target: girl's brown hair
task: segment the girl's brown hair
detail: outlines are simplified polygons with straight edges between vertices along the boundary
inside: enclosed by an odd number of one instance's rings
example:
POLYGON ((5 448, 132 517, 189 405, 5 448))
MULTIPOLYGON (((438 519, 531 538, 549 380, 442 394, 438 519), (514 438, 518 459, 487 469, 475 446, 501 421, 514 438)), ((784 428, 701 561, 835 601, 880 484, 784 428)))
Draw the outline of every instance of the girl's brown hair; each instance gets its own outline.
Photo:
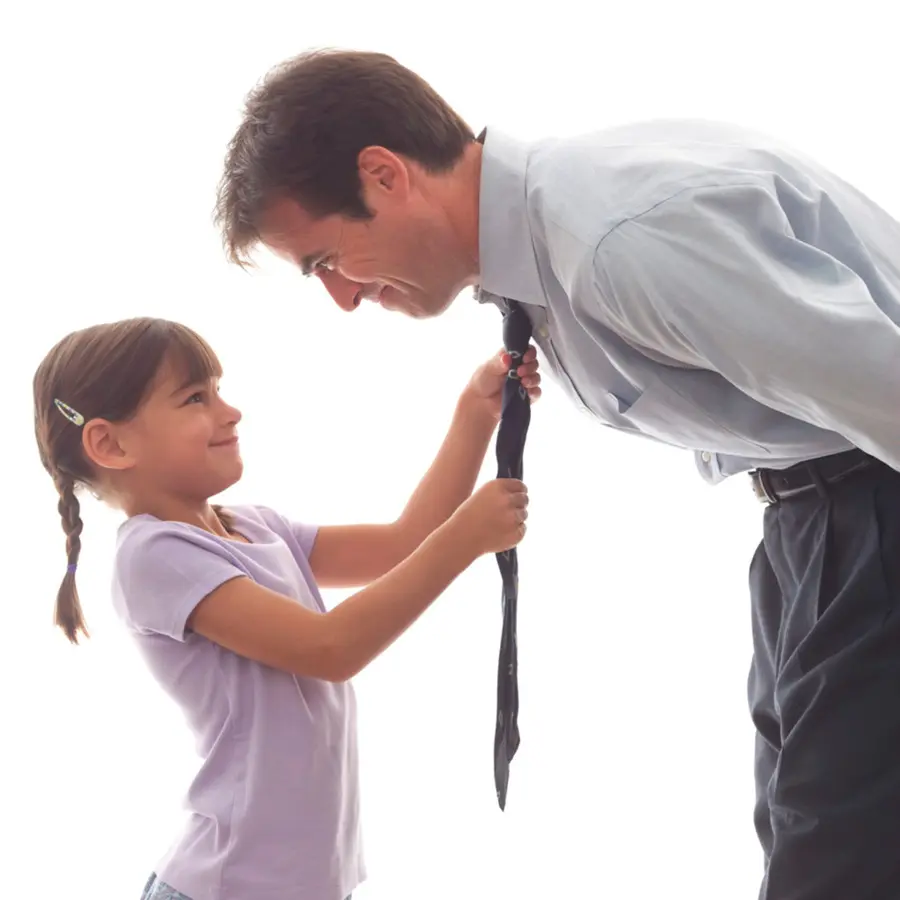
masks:
MULTIPOLYGON (((150 391, 164 361, 169 361, 192 382, 221 376, 221 365, 209 345, 191 329, 173 322, 151 318, 136 318, 95 326, 71 333, 55 345, 38 367, 33 380, 35 431, 41 462, 53 480, 59 495, 58 509, 66 536, 67 570, 57 596, 54 621, 72 643, 78 643, 78 633, 88 636, 77 590, 75 572, 81 549, 82 520, 76 490, 86 487, 96 493, 95 472, 83 449, 82 428, 64 415, 54 401, 60 401, 88 421, 97 417, 117 423, 133 418, 150 391)), ((218 507, 214 507, 222 519, 228 519, 218 507)))

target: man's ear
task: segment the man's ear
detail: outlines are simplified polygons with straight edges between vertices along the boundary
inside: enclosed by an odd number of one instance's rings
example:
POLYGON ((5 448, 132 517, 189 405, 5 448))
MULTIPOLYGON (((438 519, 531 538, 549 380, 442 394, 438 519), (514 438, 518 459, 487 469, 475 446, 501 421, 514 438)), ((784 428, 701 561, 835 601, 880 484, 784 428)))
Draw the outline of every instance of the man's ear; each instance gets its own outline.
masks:
POLYGON ((386 204, 405 202, 410 190, 410 173, 406 162, 397 155, 382 147, 372 146, 363 149, 358 156, 358 170, 362 188, 363 198, 369 208, 374 212, 386 204))

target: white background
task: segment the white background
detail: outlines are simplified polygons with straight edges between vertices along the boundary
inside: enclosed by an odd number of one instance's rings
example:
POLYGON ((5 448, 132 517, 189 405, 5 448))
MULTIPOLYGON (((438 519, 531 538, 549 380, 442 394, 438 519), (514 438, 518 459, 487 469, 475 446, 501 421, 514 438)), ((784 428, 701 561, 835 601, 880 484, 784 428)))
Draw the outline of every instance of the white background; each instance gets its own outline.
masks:
MULTIPOLYGON (((201 331, 219 352, 227 371, 222 390, 242 409, 246 475, 230 499, 270 504, 299 519, 323 523, 390 519, 399 511, 442 438, 454 400, 475 365, 499 347, 499 317, 464 297, 438 321, 412 322, 370 306, 348 317, 320 289, 269 258, 253 276, 226 265, 209 218, 221 160, 244 94, 269 66, 309 46, 337 45, 388 51, 422 74, 478 129, 488 123, 525 138, 571 133, 645 117, 686 115, 728 119, 774 132, 818 157, 893 211, 899 211, 896 34, 866 3, 842 4, 841 19, 810 3, 618 3, 476 4, 248 3, 64 4, 59 1, 5 11, 2 40, 2 342, 0 385, 4 464, 2 710, 2 891, 9 896, 133 899, 178 826, 180 798, 198 762, 180 715, 157 690, 111 615, 108 584, 117 517, 89 501, 79 582, 94 637, 75 650, 50 628, 51 607, 66 562, 53 489, 39 465, 31 431, 30 378, 41 357, 66 331, 100 321, 146 314, 180 319, 201 331)), ((759 534, 761 512, 744 477, 711 490, 700 480, 688 455, 610 432, 577 413, 551 384, 534 417, 525 469, 532 499, 529 535, 520 552, 521 749, 513 764, 508 809, 498 811, 492 785, 493 710, 500 621, 498 572, 489 556, 467 572, 408 635, 357 679, 369 881, 355 894, 361 900, 482 897, 755 899, 762 864, 752 829, 752 734, 744 696, 750 649, 746 569, 759 534)))

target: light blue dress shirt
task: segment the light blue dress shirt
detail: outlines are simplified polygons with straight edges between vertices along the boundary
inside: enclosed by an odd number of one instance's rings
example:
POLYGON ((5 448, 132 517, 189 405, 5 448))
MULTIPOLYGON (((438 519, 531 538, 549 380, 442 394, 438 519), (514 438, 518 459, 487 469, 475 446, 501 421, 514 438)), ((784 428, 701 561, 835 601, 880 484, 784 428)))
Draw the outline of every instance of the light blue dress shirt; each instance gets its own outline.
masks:
POLYGON ((545 364, 578 405, 608 425, 694 451, 701 474, 711 483, 758 466, 777 469, 858 446, 900 471, 900 225, 872 201, 815 162, 765 136, 732 126, 707 122, 661 121, 618 128, 580 137, 525 144, 489 128, 483 152, 480 210, 480 301, 509 297, 526 304, 545 364))

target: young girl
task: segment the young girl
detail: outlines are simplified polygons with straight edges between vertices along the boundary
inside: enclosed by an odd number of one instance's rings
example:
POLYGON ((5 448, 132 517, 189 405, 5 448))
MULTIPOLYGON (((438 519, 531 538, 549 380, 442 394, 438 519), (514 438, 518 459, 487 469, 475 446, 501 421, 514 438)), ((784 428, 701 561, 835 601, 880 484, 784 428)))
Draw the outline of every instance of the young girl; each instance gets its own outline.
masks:
MULTIPOLYGON (((478 556, 514 547, 525 533, 527 494, 523 484, 510 479, 493 480, 471 495, 496 423, 510 359, 502 353, 478 369, 460 397, 450 431, 435 460, 397 521, 391 524, 315 527, 294 522, 263 506, 221 508, 208 501, 241 479, 242 467, 236 428, 242 416, 218 394, 221 367, 210 347, 186 326, 146 317, 96 326, 66 336, 43 360, 34 378, 35 424, 41 460, 57 486, 69 564, 56 603, 56 622, 72 642, 87 633, 75 585, 82 526, 76 488, 83 486, 128 516, 119 531, 114 570, 113 601, 157 681, 184 710, 204 760, 187 794, 188 822, 144 889, 144 900, 342 900, 365 878, 359 831, 354 696, 349 680, 391 644, 478 556), (318 588, 369 585, 328 612, 318 588)), ((541 392, 533 347, 516 372, 534 400, 541 392)))

